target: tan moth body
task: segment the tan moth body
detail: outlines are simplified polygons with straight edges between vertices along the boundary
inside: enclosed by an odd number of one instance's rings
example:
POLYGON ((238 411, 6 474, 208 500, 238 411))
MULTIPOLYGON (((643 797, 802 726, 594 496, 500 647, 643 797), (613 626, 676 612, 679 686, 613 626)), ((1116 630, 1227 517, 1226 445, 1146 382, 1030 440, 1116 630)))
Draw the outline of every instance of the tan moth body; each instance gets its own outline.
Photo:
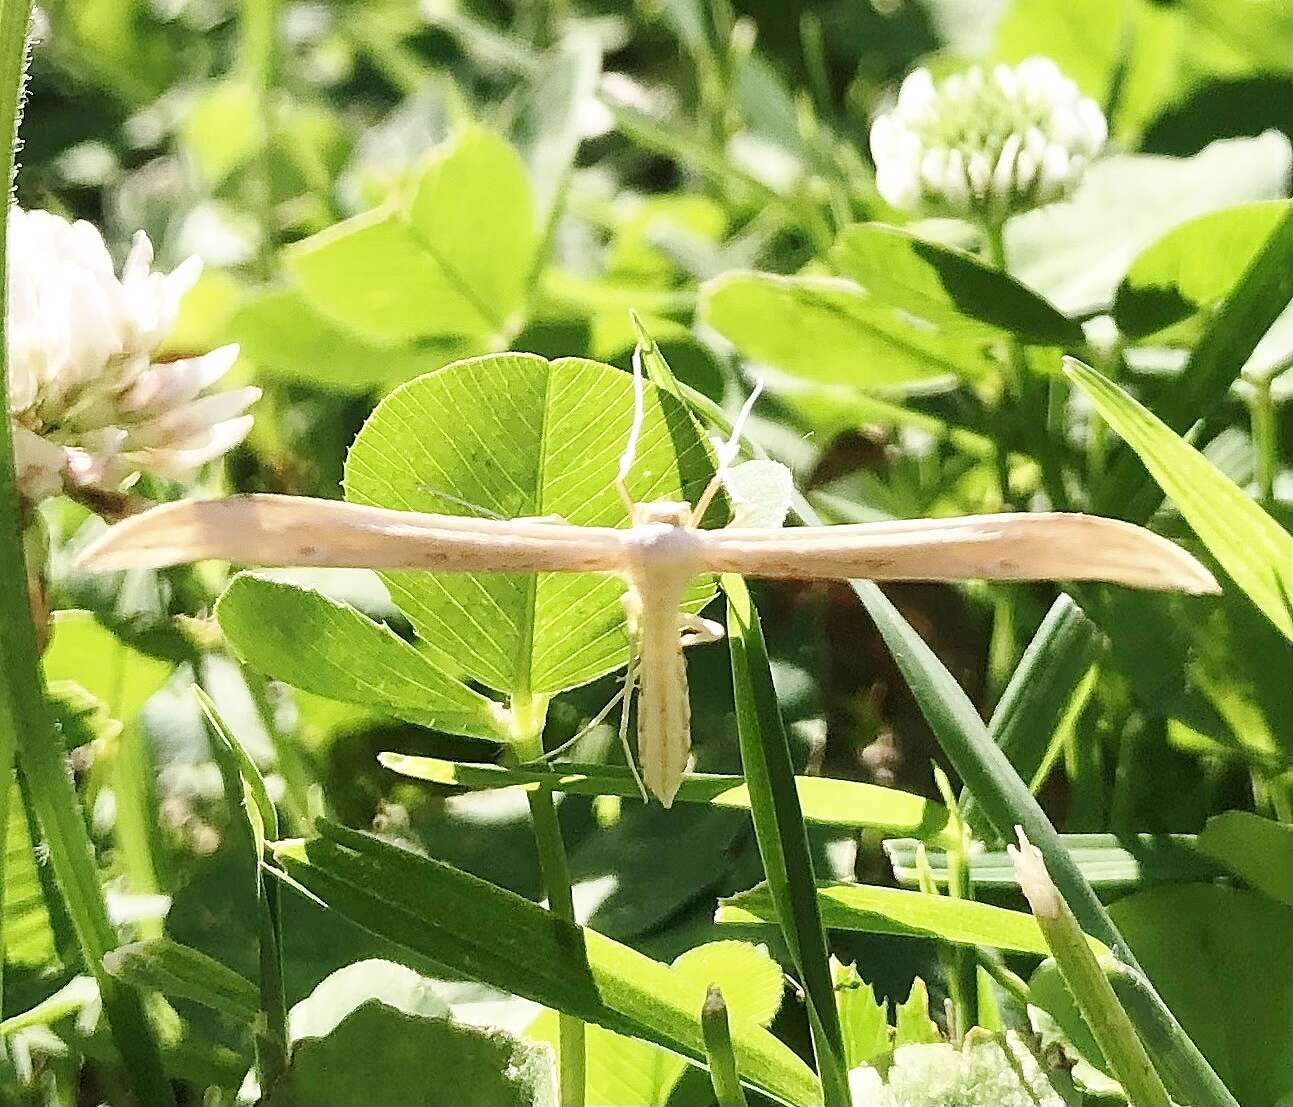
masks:
MULTIPOLYGON (((1219 591, 1211 574, 1188 552, 1154 533, 1126 522, 1070 513, 1001 514, 818 527, 700 530, 694 524, 720 486, 717 475, 694 509, 686 503, 633 504, 624 489, 642 421, 642 384, 635 372, 635 416, 617 481, 631 520, 624 530, 535 520, 500 520, 402 511, 320 499, 259 494, 165 504, 118 523, 83 551, 80 564, 99 570, 154 568, 213 558, 254 566, 308 566, 479 573, 593 572, 618 576, 627 586, 625 605, 634 650, 625 695, 632 691, 635 661, 639 685, 638 756, 646 789, 668 807, 686 769, 690 745, 690 714, 682 646, 721 637, 721 626, 680 611, 689 582, 701 574, 730 572, 753 577, 808 580, 947 581, 974 579, 1010 581, 1081 580, 1199 593, 1219 591)), ((737 433, 718 450, 720 476, 736 451, 737 433)))

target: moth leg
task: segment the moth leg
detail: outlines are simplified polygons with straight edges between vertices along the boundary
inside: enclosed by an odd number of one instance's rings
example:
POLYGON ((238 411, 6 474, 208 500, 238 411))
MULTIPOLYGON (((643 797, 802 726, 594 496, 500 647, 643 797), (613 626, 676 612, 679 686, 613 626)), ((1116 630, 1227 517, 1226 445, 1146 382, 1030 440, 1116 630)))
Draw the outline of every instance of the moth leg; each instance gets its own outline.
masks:
POLYGON ((636 680, 636 651, 631 650, 626 672, 622 706, 618 734, 626 762, 644 804, 650 802, 650 796, 636 763, 629 736, 630 710, 633 686, 636 680))
POLYGON ((523 764, 530 765, 549 764, 577 743, 595 728, 601 724, 615 707, 626 696, 626 690, 622 687, 575 735, 551 750, 546 751, 538 757, 523 764))
POLYGON ((680 628, 683 632, 679 643, 684 647, 700 644, 706 644, 721 640, 725 635, 725 630, 721 623, 694 614, 680 613, 680 628))
POLYGON ((641 613, 641 598, 631 586, 621 599, 628 624, 630 643, 623 692, 623 699, 618 734, 627 764, 643 801, 649 804, 650 796, 637 766, 629 735, 630 710, 634 685, 637 679, 637 646, 641 613))

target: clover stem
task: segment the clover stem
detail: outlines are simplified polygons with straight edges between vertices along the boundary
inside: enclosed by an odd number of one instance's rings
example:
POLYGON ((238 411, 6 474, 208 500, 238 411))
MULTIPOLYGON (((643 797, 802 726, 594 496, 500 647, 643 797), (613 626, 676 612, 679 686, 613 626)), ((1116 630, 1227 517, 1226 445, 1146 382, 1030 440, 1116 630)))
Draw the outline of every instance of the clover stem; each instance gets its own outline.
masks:
MULTIPOLYGON (((119 943, 108 913, 80 800, 66 762, 62 737, 47 700, 41 665, 40 633, 35 625, 27 588, 13 584, 29 579, 24 543, 24 508, 17 481, 12 430, 6 407, 0 411, 0 582, 0 708, 0 830, 7 825, 15 747, 48 848, 51 867, 63 893, 86 967, 99 985, 104 1015, 138 1100, 161 1105, 174 1103, 173 1090, 163 1068, 157 1040, 138 991, 107 974, 102 957, 119 943)), ((0 217, 0 399, 9 397, 7 362, 7 230, 15 168, 14 160, 32 6, 30 0, 0 0, 0 174, 5 202, 0 217)), ((4 952, 0 930, 0 960, 4 952)))
MULTIPOLYGON (((551 789, 539 787, 527 793, 538 856, 541 879, 551 913, 571 924, 575 922, 572 886, 568 862, 558 816, 551 789)), ((585 1031, 583 1021, 559 1011, 559 1102, 565 1107, 582 1107, 585 1101, 585 1031)), ((514 695, 511 704, 516 738, 511 746, 509 760, 530 761, 543 755, 542 735, 549 697, 540 695, 514 695)))
POLYGON ((1269 375, 1252 381, 1252 392, 1249 402, 1251 433, 1255 453, 1256 475, 1260 502, 1266 510, 1271 511, 1275 505, 1275 476, 1278 470, 1278 431, 1269 375))
MULTIPOLYGON (((1012 336, 1007 343, 1007 357, 1003 367, 1003 388, 998 407, 999 424, 997 467, 1003 505, 1008 506, 1011 499, 1007 456, 1011 432, 1012 415, 1018 415, 1029 449, 1040 466, 1042 484, 1055 510, 1068 510, 1069 501, 1063 475, 1062 458, 1047 430, 1053 423, 1052 409, 1060 405, 1060 397, 1053 395, 1053 388, 1047 385, 1042 389, 1029 366, 1023 344, 1012 336)), ((985 254, 992 265, 1004 274, 1009 275, 1004 238, 1004 221, 992 220, 981 224, 985 254)))

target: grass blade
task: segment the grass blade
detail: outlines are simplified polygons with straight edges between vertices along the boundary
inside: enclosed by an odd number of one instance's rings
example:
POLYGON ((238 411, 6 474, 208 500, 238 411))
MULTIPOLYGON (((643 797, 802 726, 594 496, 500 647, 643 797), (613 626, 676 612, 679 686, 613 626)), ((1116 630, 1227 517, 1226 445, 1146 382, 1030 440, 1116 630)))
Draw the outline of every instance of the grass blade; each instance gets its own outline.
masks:
MULTIPOLYGON (((879 832, 886 835, 917 838, 935 845, 952 845, 947 832, 948 812, 942 805, 915 794, 867 783, 822 777, 795 777, 794 781, 805 823, 879 832)), ((383 766, 406 777, 471 791, 518 787, 528 789, 544 788, 575 795, 611 795, 637 800, 641 794, 631 772, 626 767, 600 764, 559 763, 548 766, 532 763, 513 767, 490 763, 472 763, 383 751, 377 758, 383 766)), ((750 788, 742 776, 690 773, 684 776, 674 802, 689 802, 743 810, 751 808, 750 788)))
POLYGON ((244 835, 254 863, 258 909, 259 1002, 254 1035, 258 1078, 263 1089, 270 1089, 288 1068, 288 1025, 282 961, 281 889, 277 882, 265 880, 266 841, 278 838, 279 819, 258 767, 224 721, 211 697, 197 685, 192 688, 203 714, 212 742, 212 751, 225 782, 227 801, 232 811, 242 810, 244 835))
MULTIPOLYGON (((704 1050, 696 1007, 680 998, 691 990, 681 988, 675 970, 597 932, 571 924, 523 898, 445 864, 418 856, 369 836, 320 819, 317 840, 281 843, 274 853, 285 877, 358 925, 464 975, 620 1033, 653 1042, 703 1065, 704 1050)), ((731 1029, 740 1074, 747 1083, 784 1103, 821 1104, 822 1092, 814 1073, 787 1047, 760 1026, 740 1024, 731 1029)))
POLYGON ((111 974, 136 986, 153 989, 171 997, 192 1000, 242 1023, 251 1024, 259 1009, 259 994, 256 986, 239 974, 197 950, 166 938, 156 938, 121 946, 105 957, 105 965, 111 974))
POLYGON ((1064 372, 1088 395, 1099 413, 1128 444, 1228 576, 1285 637, 1293 641, 1293 537, 1204 456, 1123 389, 1084 364, 1069 357, 1064 372))
MULTIPOLYGON (((1062 594, 1051 607, 1012 675, 990 721, 988 731, 1023 780, 1032 782, 1043 762, 1051 739, 1064 717, 1079 684, 1102 649, 1102 634, 1072 599, 1062 594)), ((960 798, 962 816, 981 837, 986 829, 986 820, 979 814, 974 794, 966 788, 960 798)))
POLYGON ((827 1104, 850 1103, 842 1033, 835 1001, 825 932, 820 912, 804 820, 796 789, 789 746, 778 706, 759 620, 742 578, 726 575, 721 582, 728 600, 728 622, 738 733, 756 836, 776 916, 805 988, 818 1064, 827 1104))
MULTIPOLYGON (((1195 347, 1183 371, 1156 395, 1149 404, 1166 425, 1179 434, 1185 433, 1203 413, 1216 411, 1254 349, 1293 296, 1293 274, 1288 261, 1293 244, 1293 219, 1286 218, 1280 222, 1242 277, 1217 308, 1207 330, 1195 347)), ((1125 447, 1117 451, 1096 494, 1096 511, 1142 523, 1152 515, 1161 501, 1161 493, 1145 476, 1134 454, 1125 447)))
MULTIPOLYGON (((830 929, 926 938, 959 946, 996 948, 1012 952, 1046 955, 1049 950, 1035 919, 1028 914, 972 900, 962 900, 910 890, 851 883, 829 883, 817 885, 816 893, 824 925, 830 929)), ((775 895, 767 882, 720 902, 715 921, 724 925, 764 926, 777 922, 778 914, 775 895)), ((1098 952, 1107 952, 1107 947, 1097 942, 1098 952)))
MULTIPOLYGON (((1124 892, 1161 884, 1212 880, 1225 874, 1224 867, 1197 848, 1195 835, 1165 835, 1143 834, 1128 836, 1100 834, 1061 834, 1061 841, 1090 885, 1102 893, 1124 892)), ((1006 852, 998 850, 975 854, 970 860, 970 875, 975 887, 993 890, 1018 888, 1012 864, 1006 852)), ((887 839, 883 844, 896 880, 904 887, 917 887, 921 878, 916 856, 920 843, 913 839, 887 839)), ((937 886, 946 886, 948 879, 948 858, 942 851, 930 850, 924 860, 924 868, 937 886)))

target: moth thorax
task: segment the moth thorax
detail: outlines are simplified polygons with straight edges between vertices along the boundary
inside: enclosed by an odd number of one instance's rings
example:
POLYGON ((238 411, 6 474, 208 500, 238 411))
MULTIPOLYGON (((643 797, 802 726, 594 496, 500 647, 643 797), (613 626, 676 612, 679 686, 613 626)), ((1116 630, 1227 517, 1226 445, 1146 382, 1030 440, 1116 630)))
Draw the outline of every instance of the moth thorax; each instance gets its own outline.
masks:
POLYGON ((688 581, 703 569, 702 540, 690 521, 690 505, 684 503, 658 502, 638 506, 634 513, 634 525, 627 535, 627 577, 642 594, 645 602, 656 596, 668 603, 676 604, 688 581))
POLYGON ((677 501, 655 501, 635 505, 632 520, 635 526, 654 524, 664 524, 677 527, 688 527, 692 525, 692 508, 689 503, 677 501))

